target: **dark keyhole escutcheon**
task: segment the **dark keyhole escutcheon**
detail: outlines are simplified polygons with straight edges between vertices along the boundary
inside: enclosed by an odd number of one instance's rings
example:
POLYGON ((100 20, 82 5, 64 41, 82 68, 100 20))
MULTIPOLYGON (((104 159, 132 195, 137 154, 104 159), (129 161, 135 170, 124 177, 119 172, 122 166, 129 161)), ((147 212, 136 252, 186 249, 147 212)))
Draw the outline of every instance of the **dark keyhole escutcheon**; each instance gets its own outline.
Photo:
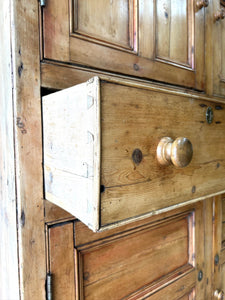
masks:
POLYGON ((206 113, 206 120, 208 124, 211 124, 213 121, 213 109, 210 107, 208 107, 206 113))
POLYGON ((133 162, 137 165, 141 163, 143 157, 142 152, 140 149, 135 149, 132 154, 132 158, 133 162))

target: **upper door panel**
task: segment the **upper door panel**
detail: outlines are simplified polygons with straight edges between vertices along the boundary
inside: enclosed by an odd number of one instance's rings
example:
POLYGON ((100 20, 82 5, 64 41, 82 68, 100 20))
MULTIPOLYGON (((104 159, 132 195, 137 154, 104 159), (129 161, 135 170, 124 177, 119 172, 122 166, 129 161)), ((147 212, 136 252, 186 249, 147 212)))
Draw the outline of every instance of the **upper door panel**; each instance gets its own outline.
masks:
POLYGON ((214 8, 214 13, 213 36, 213 57, 214 61, 213 66, 214 73, 213 90, 214 94, 218 96, 225 96, 225 1, 221 0, 221 1, 218 0, 213 2, 214 8))
POLYGON ((205 8, 196 7, 195 0, 157 0, 153 1, 145 0, 75 0, 63 1, 55 0, 49 1, 43 11, 43 38, 44 58, 66 62, 70 62, 95 68, 135 76, 142 77, 159 81, 203 90, 204 86, 204 14, 205 8))

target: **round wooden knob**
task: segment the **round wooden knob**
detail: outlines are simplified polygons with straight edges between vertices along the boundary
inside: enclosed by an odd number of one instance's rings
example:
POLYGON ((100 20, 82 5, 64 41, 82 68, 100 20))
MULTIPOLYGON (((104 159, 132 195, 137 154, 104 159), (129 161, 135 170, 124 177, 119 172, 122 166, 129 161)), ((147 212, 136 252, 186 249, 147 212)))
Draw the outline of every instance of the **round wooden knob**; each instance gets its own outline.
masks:
POLYGON ((224 300, 224 292, 220 290, 216 290, 214 293, 214 298, 220 300, 224 300))
POLYGON ((197 1, 196 4, 197 9, 202 9, 200 8, 207 7, 209 4, 209 0, 200 0, 202 1, 197 1))
POLYGON ((220 10, 215 13, 214 17, 215 21, 217 21, 221 19, 224 19, 225 17, 225 9, 223 8, 220 9, 220 10))
POLYGON ((157 158, 160 164, 163 165, 167 165, 171 163, 177 167, 183 168, 184 167, 188 165, 191 161, 193 153, 193 150, 191 142, 186 138, 182 137, 179 137, 173 141, 170 137, 163 137, 160 141, 157 148, 157 158))

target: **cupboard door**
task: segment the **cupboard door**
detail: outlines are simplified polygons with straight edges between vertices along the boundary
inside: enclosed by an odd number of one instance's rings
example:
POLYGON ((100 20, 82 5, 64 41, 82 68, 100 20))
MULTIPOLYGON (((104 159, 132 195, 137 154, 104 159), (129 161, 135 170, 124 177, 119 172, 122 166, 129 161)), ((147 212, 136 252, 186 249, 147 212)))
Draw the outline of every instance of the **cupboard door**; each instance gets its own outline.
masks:
POLYGON ((156 80, 203 90, 204 84, 204 8, 197 8, 195 2, 191 0, 176 1, 172 0, 140 0, 120 0, 116 1, 110 0, 76 0, 62 1, 48 1, 43 11, 43 34, 44 58, 75 63, 109 71, 156 80))
POLYGON ((213 45, 213 51, 214 49, 213 55, 214 65, 213 63, 214 71, 214 86, 213 84, 214 90, 214 94, 220 96, 225 96, 225 5, 224 1, 222 1, 216 0, 218 1, 213 1, 214 9, 214 14, 213 19, 214 17, 213 32, 213 36, 214 40, 213 45))
POLYGON ((185 211, 180 211, 179 213, 153 223, 150 218, 143 224, 136 223, 136 226, 123 228, 120 232, 116 229, 107 232, 95 233, 92 232, 80 222, 75 222, 75 247, 77 252, 79 276, 79 291, 80 299, 110 299, 114 300, 121 299, 148 299, 152 300, 169 299, 205 299, 205 294, 206 277, 204 267, 204 246, 202 242, 204 235, 204 231, 202 202, 185 211))
POLYGON ((213 255, 214 261, 214 275, 213 290, 214 298, 212 299, 223 299, 225 298, 221 298, 223 293, 225 297, 225 240, 225 230, 224 226, 225 222, 225 195, 223 195, 215 198, 214 209, 214 245, 214 251, 213 255))

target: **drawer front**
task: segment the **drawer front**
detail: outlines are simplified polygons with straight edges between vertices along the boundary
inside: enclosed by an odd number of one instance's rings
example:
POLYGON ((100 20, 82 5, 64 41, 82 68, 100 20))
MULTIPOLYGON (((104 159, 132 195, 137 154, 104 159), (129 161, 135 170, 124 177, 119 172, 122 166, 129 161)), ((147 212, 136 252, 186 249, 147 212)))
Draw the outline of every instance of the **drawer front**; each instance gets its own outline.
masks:
POLYGON ((179 95, 156 92, 129 86, 117 85, 110 83, 102 83, 101 90, 102 161, 101 182, 105 189, 101 196, 101 221, 104 225, 143 214, 183 202, 218 192, 224 189, 225 160, 225 116, 224 105, 216 104, 179 95), (170 137, 174 140, 178 137, 186 137, 191 141, 193 148, 193 156, 189 165, 183 168, 178 168, 172 164, 164 166, 159 163, 156 156, 157 147, 162 137, 170 137), (139 149, 142 154, 142 160, 135 163, 132 157, 135 149, 139 149), (208 107, 212 108, 214 117, 211 124, 207 124, 206 115, 208 107))
MULTIPOLYGON (((123 81, 119 82, 95 80, 45 97, 43 106, 44 122, 44 138, 45 186, 46 198, 59 205, 73 214, 94 230, 129 220, 164 209, 219 193, 225 189, 224 177, 225 173, 225 105, 211 102, 196 96, 156 89, 149 85, 137 84, 123 81), (180 136, 191 141, 193 152, 192 158, 187 166, 181 167, 175 162, 163 165, 158 161, 157 150, 160 140, 165 137, 169 137, 173 141, 180 136), (67 90, 70 95, 65 97, 67 90)), ((174 146, 177 154, 179 149, 174 146)))

